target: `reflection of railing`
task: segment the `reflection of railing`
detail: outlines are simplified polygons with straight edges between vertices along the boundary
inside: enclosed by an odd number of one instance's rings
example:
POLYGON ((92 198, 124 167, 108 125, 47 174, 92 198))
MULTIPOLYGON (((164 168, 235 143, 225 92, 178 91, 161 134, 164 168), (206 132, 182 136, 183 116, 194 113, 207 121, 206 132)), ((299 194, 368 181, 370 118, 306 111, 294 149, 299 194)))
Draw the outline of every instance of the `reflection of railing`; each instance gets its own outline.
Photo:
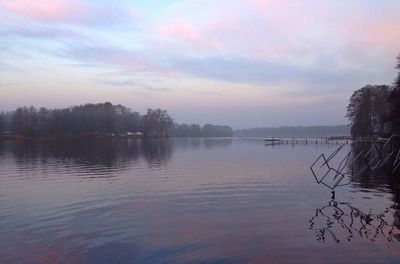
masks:
POLYGON ((394 162, 394 166, 392 167, 394 167, 392 172, 394 173, 396 170, 400 168, 400 150, 399 150, 394 162))
MULTIPOLYGON (((330 154, 327 158, 323 152, 314 162, 310 168, 314 177, 318 184, 322 184, 331 189, 333 193, 334 189, 338 186, 346 185, 350 183, 355 177, 360 175, 369 170, 371 172, 383 167, 395 154, 396 150, 396 141, 399 136, 393 135, 382 144, 374 143, 367 151, 362 150, 357 153, 350 151, 345 154, 338 162, 337 160, 338 154, 343 151, 345 144, 342 145, 330 154), (347 174, 351 177, 347 183, 341 183, 347 174), (360 162, 364 165, 357 170, 355 168, 355 164, 359 164, 360 162), (334 160, 336 160, 336 165, 334 161, 334 160)), ((400 168, 400 149, 393 163, 393 172, 400 168)))
POLYGON ((317 241, 324 242, 330 238, 337 243, 344 239, 350 241, 356 236, 372 241, 374 241, 380 238, 384 238, 388 241, 392 241, 394 236, 396 239, 400 233, 399 229, 394 226, 394 214, 395 216, 394 206, 387 208, 380 214, 375 214, 371 212, 365 213, 348 203, 344 202, 336 202, 335 200, 331 200, 326 206, 316 209, 315 214, 309 221, 310 224, 309 229, 315 231, 317 241))
POLYGON ((394 154, 395 150, 394 145, 394 141, 396 137, 395 135, 392 135, 383 145, 381 149, 379 148, 377 144, 373 144, 364 156, 364 160, 368 169, 372 171, 377 169, 383 166, 390 157, 394 154), (389 150, 386 154, 385 152, 389 147, 389 150))

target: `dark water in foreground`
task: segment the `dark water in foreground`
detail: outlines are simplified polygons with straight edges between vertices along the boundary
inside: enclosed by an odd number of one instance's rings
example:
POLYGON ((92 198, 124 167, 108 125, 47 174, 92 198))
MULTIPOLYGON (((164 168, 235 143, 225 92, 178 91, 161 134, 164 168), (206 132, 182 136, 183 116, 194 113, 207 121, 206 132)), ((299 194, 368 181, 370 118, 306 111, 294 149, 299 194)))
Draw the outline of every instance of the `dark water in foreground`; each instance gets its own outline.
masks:
POLYGON ((239 139, 171 139, 146 142, 134 140, 108 140, 51 142, 0 142, 0 263, 350 263, 400 263, 400 207, 394 204, 397 181, 384 176, 362 178, 348 186, 337 189, 336 201, 331 201, 329 190, 315 183, 308 167, 320 153, 333 151, 338 145, 296 145, 264 146, 264 141, 239 139))

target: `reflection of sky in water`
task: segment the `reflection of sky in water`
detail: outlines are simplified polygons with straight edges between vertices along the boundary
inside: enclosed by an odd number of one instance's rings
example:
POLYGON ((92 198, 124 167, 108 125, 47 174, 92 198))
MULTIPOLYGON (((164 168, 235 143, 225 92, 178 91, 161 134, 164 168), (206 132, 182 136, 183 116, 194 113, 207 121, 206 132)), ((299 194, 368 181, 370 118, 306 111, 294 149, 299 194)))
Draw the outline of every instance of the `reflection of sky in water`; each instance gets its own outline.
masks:
MULTIPOLYGON (((0 149, 0 250, 1 262, 78 263, 120 262, 153 263, 197 262, 201 261, 234 263, 238 262, 331 263, 345 262, 350 259, 357 262, 389 262, 399 259, 398 229, 400 225, 397 207, 393 209, 394 182, 382 176, 367 183, 361 180, 337 190, 338 207, 345 213, 339 219, 334 207, 329 207, 330 191, 316 184, 308 167, 320 152, 332 152, 337 145, 294 145, 264 146, 263 141, 231 139, 173 139, 147 142, 119 140, 76 142, 3 142, 0 149), (357 234, 358 226, 354 225, 353 236, 349 242, 346 238, 346 228, 351 220, 350 207, 364 214, 352 215, 357 222, 368 214, 375 219, 384 212, 388 228, 393 227, 393 241, 387 241, 387 229, 372 241, 357 234), (324 241, 318 240, 318 231, 325 228, 331 229, 340 240, 339 244, 327 234, 324 241), (310 222, 319 208, 335 223, 331 224, 321 215, 314 219, 315 225, 310 228, 310 222)), ((367 232, 374 232, 369 225, 367 232)))

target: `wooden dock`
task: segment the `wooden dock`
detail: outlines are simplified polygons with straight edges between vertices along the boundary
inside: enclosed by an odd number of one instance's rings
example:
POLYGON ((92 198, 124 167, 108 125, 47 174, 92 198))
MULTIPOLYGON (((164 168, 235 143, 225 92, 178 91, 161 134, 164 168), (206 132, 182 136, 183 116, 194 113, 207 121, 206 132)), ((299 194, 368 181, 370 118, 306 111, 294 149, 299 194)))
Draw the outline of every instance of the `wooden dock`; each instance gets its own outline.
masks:
POLYGON ((291 144, 293 145, 298 144, 306 145, 311 144, 321 144, 319 145, 326 144, 349 144, 354 141, 350 139, 340 138, 342 139, 336 138, 337 139, 327 138, 266 138, 264 139, 265 145, 270 145, 291 144))

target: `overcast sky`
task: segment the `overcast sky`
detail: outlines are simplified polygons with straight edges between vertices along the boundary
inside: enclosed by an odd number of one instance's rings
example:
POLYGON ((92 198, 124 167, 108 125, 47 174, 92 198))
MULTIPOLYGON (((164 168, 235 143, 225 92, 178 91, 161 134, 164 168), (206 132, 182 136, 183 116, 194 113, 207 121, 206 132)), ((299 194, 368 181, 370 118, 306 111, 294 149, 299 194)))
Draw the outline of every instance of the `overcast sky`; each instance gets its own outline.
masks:
POLYGON ((45 106, 50 108, 109 101, 115 104, 122 104, 142 113, 148 108, 165 108, 177 122, 226 124, 238 128, 266 126, 340 124, 346 123, 345 112, 348 99, 353 91, 367 84, 391 84, 395 77, 395 58, 400 52, 400 1, 370 0, 337 1, 325 0, 180 0, 129 1, 83 0, 0 0, 0 109, 9 110, 21 105, 45 106))

